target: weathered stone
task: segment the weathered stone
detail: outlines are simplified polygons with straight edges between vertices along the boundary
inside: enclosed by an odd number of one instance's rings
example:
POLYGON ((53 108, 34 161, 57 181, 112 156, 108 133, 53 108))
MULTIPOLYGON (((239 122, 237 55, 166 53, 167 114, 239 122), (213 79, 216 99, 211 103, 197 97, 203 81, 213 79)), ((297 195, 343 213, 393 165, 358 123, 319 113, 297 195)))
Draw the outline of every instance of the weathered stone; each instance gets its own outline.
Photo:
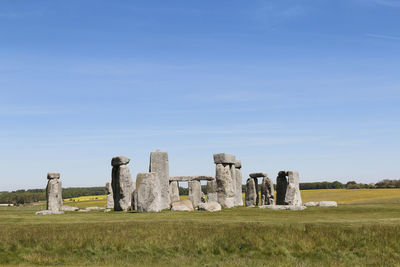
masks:
POLYGON ((113 157, 111 161, 111 165, 114 167, 116 166, 127 165, 130 161, 130 159, 128 157, 124 156, 116 156, 118 157, 113 157))
POLYGON ((217 164, 216 169, 217 194, 218 202, 219 203, 220 203, 222 207, 228 208, 232 208, 234 205, 235 192, 233 186, 233 181, 231 173, 231 165, 229 165, 217 164))
POLYGON ((307 208, 306 206, 296 205, 262 205, 264 206, 260 206, 258 207, 264 209, 281 210, 303 210, 307 208))
POLYGON ((186 182, 193 181, 199 181, 203 180, 210 181, 215 180, 215 177, 211 176, 171 176, 170 178, 169 176, 169 181, 188 181, 186 182))
POLYGON ((277 190, 276 199, 276 205, 285 205, 285 200, 286 192, 288 184, 285 171, 280 171, 278 174, 277 181, 277 185, 276 192, 277 190))
POLYGON ((319 206, 324 207, 337 207, 337 202, 333 201, 320 201, 319 204, 319 206))
POLYGON ((205 195, 202 191, 201 193, 201 203, 206 203, 206 200, 205 195))
POLYGON ((319 202, 307 202, 303 204, 305 205, 303 206, 308 206, 306 207, 313 206, 318 206, 319 204, 319 202))
POLYGON ((274 186, 272 181, 268 177, 264 177, 261 186, 261 199, 262 197, 261 205, 274 205, 274 186))
POLYGON ((60 210, 63 211, 76 211, 80 209, 78 207, 68 206, 62 206, 60 210))
POLYGON ((254 178, 248 178, 246 184, 245 202, 245 206, 255 206, 256 204, 256 197, 257 199, 255 183, 254 178))
POLYGON ((217 164, 235 164, 236 160, 235 161, 235 156, 231 154, 223 153, 218 153, 220 154, 215 154, 213 155, 214 159, 214 163, 217 164))
POLYGON ((46 210, 41 210, 43 211, 39 211, 34 214, 39 215, 53 215, 60 214, 64 214, 64 212, 62 211, 46 210))
POLYGON ((95 210, 102 210, 106 209, 103 207, 93 206, 91 207, 86 207, 86 210, 90 210, 88 211, 95 210))
POLYGON ((114 203, 114 211, 127 211, 131 209, 132 193, 133 184, 128 165, 119 165, 113 167, 112 172, 112 183, 111 181, 114 203))
POLYGON ((140 212, 158 212, 164 208, 161 204, 161 198, 160 179, 157 177, 158 173, 138 173, 136 181, 137 203, 137 210, 140 212))
POLYGON ((157 179, 159 179, 159 183, 160 187, 159 187, 161 194, 160 199, 161 197, 161 209, 169 209, 171 203, 169 189, 169 167, 168 152, 161 152, 158 150, 155 152, 151 152, 150 157, 150 164, 149 171, 152 172, 157 173, 157 179))
POLYGON ((197 207, 201 202, 201 185, 200 181, 193 180, 193 181, 188 182, 189 199, 192 203, 194 207, 197 207))
POLYGON ((111 182, 107 182, 106 185, 107 196, 106 199, 106 208, 109 209, 113 209, 114 207, 114 199, 112 189, 111 182))
POLYGON ((182 200, 175 202, 174 201, 171 205, 171 210, 174 211, 193 211, 194 209, 191 201, 186 199, 187 200, 182 200))
POLYGON ((259 172, 257 173, 251 173, 248 175, 252 178, 260 178, 267 177, 267 173, 259 172))
POLYGON ((236 169, 241 169, 242 167, 242 162, 240 160, 236 160, 234 164, 236 169))
POLYGON ((243 206, 242 188, 242 173, 239 167, 235 169, 236 174, 235 175, 236 183, 235 200, 235 206, 243 206))
POLYGON ((221 206, 218 202, 212 201, 213 202, 202 203, 198 206, 198 210, 212 212, 219 211, 221 210, 221 206))
POLYGON ((208 181, 207 184, 207 196, 208 202, 212 202, 210 201, 216 202, 218 201, 217 192, 217 185, 215 180, 211 181, 208 181))
POLYGON ((300 206, 302 205, 302 201, 300 192, 299 183, 299 176, 298 172, 293 171, 289 171, 287 172, 288 178, 288 184, 286 193, 285 198, 285 205, 295 205, 300 206))
POLYGON ((60 177, 60 173, 48 173, 47 175, 47 179, 59 179, 60 177))
MULTIPOLYGON (((60 175, 58 173, 57 175, 58 178, 50 178, 48 181, 46 189, 46 194, 47 204, 46 208, 47 210, 56 211, 60 211, 63 205, 62 200, 62 185, 60 179, 59 180, 60 175)), ((57 176, 52 176, 54 175, 50 173, 49 172, 48 177, 55 177, 57 176)))
POLYGON ((171 202, 175 202, 180 200, 179 191, 179 186, 177 181, 172 181, 169 183, 169 187, 170 197, 171 202))
MULTIPOLYGON (((137 193, 136 188, 132 193, 132 197, 131 204, 132 210, 137 210, 137 193)), ((132 183, 135 184, 136 187, 136 183, 132 183)))
POLYGON ((257 178, 253 178, 254 180, 256 192, 256 206, 258 206, 260 202, 259 189, 258 180, 257 178))

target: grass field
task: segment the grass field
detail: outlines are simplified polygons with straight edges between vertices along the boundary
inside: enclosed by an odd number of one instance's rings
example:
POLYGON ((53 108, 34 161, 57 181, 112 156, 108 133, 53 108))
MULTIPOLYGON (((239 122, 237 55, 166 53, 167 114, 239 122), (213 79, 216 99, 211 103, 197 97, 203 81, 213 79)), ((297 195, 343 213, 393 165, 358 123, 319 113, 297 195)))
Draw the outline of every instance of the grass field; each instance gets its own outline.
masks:
MULTIPOLYGON (((0 265, 21 266, 41 265, 46 266, 180 266, 305 266, 400 266, 400 189, 386 189, 382 191, 369 190, 315 190, 302 192, 304 201, 333 200, 348 204, 333 208, 311 207, 304 211, 277 211, 243 207, 224 210, 216 213, 211 213, 196 211, 191 213, 166 211, 154 214, 93 211, 87 213, 67 212, 63 215, 43 216, 33 214, 43 206, 9 207, 0 207, 0 265)), ((88 203, 105 201, 88 199, 88 203)))

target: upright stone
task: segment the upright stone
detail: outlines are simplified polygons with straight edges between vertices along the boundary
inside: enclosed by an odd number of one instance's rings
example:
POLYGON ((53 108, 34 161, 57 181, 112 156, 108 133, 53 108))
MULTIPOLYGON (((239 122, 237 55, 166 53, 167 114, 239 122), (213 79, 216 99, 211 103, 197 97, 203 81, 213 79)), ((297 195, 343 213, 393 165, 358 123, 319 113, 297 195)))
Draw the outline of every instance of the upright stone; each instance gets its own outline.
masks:
POLYGON ((114 207, 114 203, 112 187, 110 182, 108 182, 106 183, 107 197, 106 208, 109 209, 113 209, 114 207))
POLYGON ((237 161, 239 160, 235 161, 235 177, 236 181, 235 202, 235 206, 243 206, 242 187, 242 175, 241 168, 242 166, 241 161, 237 161))
POLYGON ((214 162, 216 165, 216 185, 217 197, 218 203, 220 203, 222 207, 229 208, 233 207, 235 203, 235 190, 236 182, 234 173, 236 174, 234 165, 236 161, 234 155, 224 153, 214 154, 214 162))
POLYGON ((176 202, 180 200, 179 189, 178 181, 172 181, 169 183, 169 187, 170 197, 171 203, 176 202))
POLYGON ((46 189, 46 193, 47 205, 46 209, 51 211, 53 212, 57 212, 61 210, 62 208, 62 187, 60 179, 60 174, 58 173, 48 173, 47 177, 48 181, 46 189))
POLYGON ((208 202, 214 201, 212 202, 218 202, 217 191, 217 185, 215 180, 213 181, 208 181, 207 184, 207 194, 208 202))
POLYGON ((161 193, 159 179, 157 176, 157 173, 139 173, 136 180, 137 208, 138 212, 158 212, 162 210, 161 201, 161 193))
POLYGON ((197 207, 201 202, 201 185, 200 181, 194 180, 188 182, 189 194, 189 199, 192 203, 194 207, 197 207))
POLYGON ((166 152, 161 152, 158 150, 155 152, 151 152, 150 159, 150 164, 149 171, 152 172, 157 173, 157 177, 159 180, 160 187, 161 193, 161 208, 164 209, 169 209, 171 204, 169 188, 169 168, 168 153, 166 152))
POLYGON ((246 206, 256 206, 256 197, 257 199, 256 191, 255 182, 253 178, 248 178, 246 184, 245 203, 246 206))
POLYGON ((114 157, 111 162, 112 166, 113 166, 112 171, 112 183, 111 181, 114 203, 114 211, 127 211, 131 209, 132 203, 132 195, 133 189, 132 181, 129 169, 127 165, 130 161, 130 159, 124 156, 120 156, 118 157, 114 157))
POLYGON ((288 180, 288 184, 286 193, 285 198, 285 204, 288 205, 300 206, 302 205, 302 201, 300 192, 299 183, 299 176, 298 172, 294 171, 289 171, 287 172, 288 180))
POLYGON ((274 186, 272 181, 268 177, 264 177, 261 186, 261 195, 262 201, 261 205, 274 205, 274 186))
POLYGON ((276 192, 277 190, 276 199, 276 205, 285 205, 285 200, 288 182, 287 183, 286 173, 285 171, 281 171, 278 173, 277 180, 277 185, 276 192))

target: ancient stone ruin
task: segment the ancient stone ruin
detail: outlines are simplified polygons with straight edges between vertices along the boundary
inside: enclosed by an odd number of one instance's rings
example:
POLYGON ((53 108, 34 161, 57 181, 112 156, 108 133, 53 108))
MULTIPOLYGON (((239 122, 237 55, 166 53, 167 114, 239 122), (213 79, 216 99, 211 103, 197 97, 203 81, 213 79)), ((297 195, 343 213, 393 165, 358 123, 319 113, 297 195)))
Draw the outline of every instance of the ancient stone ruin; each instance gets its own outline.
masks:
POLYGON ((246 185, 245 206, 258 206, 259 204, 264 205, 274 205, 274 186, 272 182, 268 177, 266 173, 261 172, 257 173, 252 173, 248 175, 251 177, 247 179, 246 185), (258 178, 262 178, 261 189, 261 200, 260 202, 259 195, 258 182, 258 178))
POLYGON ((276 205, 287 205, 302 206, 302 201, 300 192, 299 181, 299 176, 298 172, 294 171, 279 171, 277 179, 277 200, 276 205))
POLYGON ((58 173, 48 173, 47 177, 48 181, 46 189, 46 210, 37 212, 35 213, 39 215, 56 214, 61 214, 63 213, 62 209, 63 205, 62 198, 62 187, 60 179, 60 174, 58 173))
POLYGON ((123 156, 113 157, 111 162, 112 168, 112 182, 111 182, 114 201, 114 211, 127 211, 131 209, 132 202, 132 192, 134 191, 134 187, 132 181, 128 165, 131 160, 127 157, 123 156))
POLYGON ((113 194, 112 187, 110 182, 107 182, 106 185, 107 194, 106 201, 106 208, 109 209, 113 209, 114 207, 114 199, 113 194))

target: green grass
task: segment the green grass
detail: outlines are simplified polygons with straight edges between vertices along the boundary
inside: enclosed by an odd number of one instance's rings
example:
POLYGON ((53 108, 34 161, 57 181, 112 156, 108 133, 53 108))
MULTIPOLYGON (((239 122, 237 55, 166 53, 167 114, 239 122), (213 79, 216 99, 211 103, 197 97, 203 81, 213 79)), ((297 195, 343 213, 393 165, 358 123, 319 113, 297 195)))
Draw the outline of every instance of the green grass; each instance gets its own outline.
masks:
MULTIPOLYGON (((216 213, 211 213, 195 211, 191 213, 166 211, 159 213, 112 212, 92 211, 88 213, 68 212, 64 215, 42 216, 33 215, 35 211, 43 208, 43 206, 11 207, 0 207, 0 265, 17 266, 154 266, 298 266, 400 266, 400 205, 394 200, 390 202, 340 205, 336 208, 311 207, 304 211, 277 211, 243 207, 224 210, 216 213)), ((357 194, 358 190, 352 190, 353 194, 357 194)))

